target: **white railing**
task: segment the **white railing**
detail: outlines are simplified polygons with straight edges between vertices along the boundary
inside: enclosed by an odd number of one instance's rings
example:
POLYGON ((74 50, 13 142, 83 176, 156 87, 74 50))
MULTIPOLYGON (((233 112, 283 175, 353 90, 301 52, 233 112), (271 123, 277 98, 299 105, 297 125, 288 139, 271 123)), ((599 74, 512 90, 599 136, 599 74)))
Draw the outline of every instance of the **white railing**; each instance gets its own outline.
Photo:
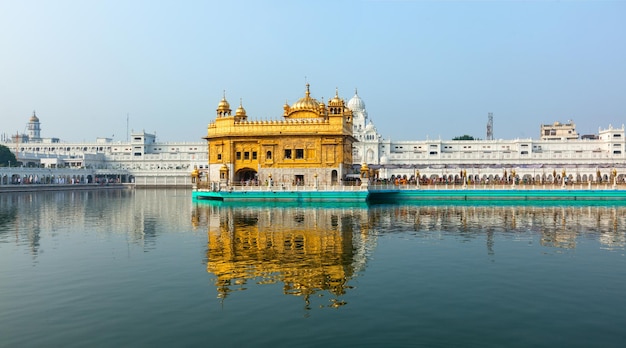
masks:
MULTIPOLYGON (((367 190, 367 186, 332 185, 325 184, 313 185, 287 185, 275 184, 271 186, 267 185, 241 185, 223 186, 219 189, 224 190, 243 192, 277 191, 303 191, 301 192, 310 191, 342 191, 351 192, 367 190)), ((202 182, 198 187, 200 189, 209 189, 210 186, 206 182, 202 182)), ((218 187, 220 187, 218 183, 213 183, 218 187)))
POLYGON ((383 184, 379 185, 373 184, 369 185, 369 191, 392 190, 626 190, 626 184, 623 183, 613 184, 607 182, 605 183, 592 183, 590 186, 589 183, 579 183, 563 185, 558 183, 554 184, 518 184, 514 185, 510 184, 466 184, 468 185, 458 184, 416 185, 415 184, 405 185, 383 184))

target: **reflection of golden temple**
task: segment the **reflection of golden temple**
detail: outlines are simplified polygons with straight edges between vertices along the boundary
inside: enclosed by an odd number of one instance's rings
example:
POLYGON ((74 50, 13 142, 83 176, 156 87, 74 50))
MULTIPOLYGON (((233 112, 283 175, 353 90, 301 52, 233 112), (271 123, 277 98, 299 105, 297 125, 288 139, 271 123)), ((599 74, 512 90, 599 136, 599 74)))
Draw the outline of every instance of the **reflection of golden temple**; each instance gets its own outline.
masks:
POLYGON ((323 291, 330 293, 333 297, 327 306, 336 307, 346 303, 337 299, 351 287, 347 283, 364 263, 367 234, 361 234, 362 224, 367 225, 367 209, 328 209, 306 208, 279 209, 246 207, 246 209, 238 209, 231 207, 212 208, 219 216, 219 222, 209 226, 208 237, 207 271, 216 276, 215 284, 218 291, 218 297, 226 298, 229 292, 244 289, 244 285, 252 279, 259 284, 270 284, 283 282, 283 293, 304 297, 308 307, 310 295, 323 291))
POLYGON ((626 244, 626 207, 600 206, 536 206, 446 205, 436 206, 408 205, 334 208, 244 205, 195 204, 192 215, 192 223, 208 226, 207 271, 215 275, 215 284, 220 298, 226 298, 231 291, 243 290, 250 280, 257 284, 283 284, 283 293, 304 297, 308 309, 311 295, 328 293, 332 298, 325 304, 330 307, 341 306, 346 303, 339 298, 350 288, 349 283, 362 270, 376 243, 376 235, 382 231, 407 231, 417 238, 441 238, 442 233, 462 236, 462 240, 484 240, 489 255, 495 255, 498 238, 522 240, 529 243, 537 243, 543 247, 572 249, 577 247, 577 241, 586 233, 596 234, 600 244, 607 248, 623 248, 626 244))

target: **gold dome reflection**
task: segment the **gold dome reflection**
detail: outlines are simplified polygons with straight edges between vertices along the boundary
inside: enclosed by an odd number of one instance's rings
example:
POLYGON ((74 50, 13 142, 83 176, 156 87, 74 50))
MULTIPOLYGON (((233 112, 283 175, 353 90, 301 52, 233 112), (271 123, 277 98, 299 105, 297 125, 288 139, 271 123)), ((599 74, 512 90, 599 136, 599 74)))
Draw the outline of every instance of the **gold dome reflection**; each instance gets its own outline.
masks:
MULTIPOLYGON (((281 209, 266 207, 218 207, 207 205, 197 208, 213 210, 209 214, 207 258, 207 271, 215 276, 215 284, 219 298, 226 298, 231 291, 246 290, 245 285, 250 281, 260 284, 282 283, 283 293, 303 297, 308 309, 310 296, 316 294, 321 296, 325 293, 330 295, 327 306, 335 308, 345 305, 345 301, 339 299, 350 287, 347 283, 365 263, 367 239, 368 235, 362 233, 363 225, 367 225, 367 209, 350 207, 346 208, 321 209, 312 207, 281 209)), ((195 213, 194 216, 206 215, 203 213, 195 213)))

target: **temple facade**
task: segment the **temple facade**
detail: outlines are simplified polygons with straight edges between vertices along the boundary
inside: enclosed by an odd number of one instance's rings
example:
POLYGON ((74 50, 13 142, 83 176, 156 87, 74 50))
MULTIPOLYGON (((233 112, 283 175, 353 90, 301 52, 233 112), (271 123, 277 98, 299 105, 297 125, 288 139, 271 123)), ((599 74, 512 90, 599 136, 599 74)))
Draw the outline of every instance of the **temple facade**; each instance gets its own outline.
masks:
POLYGON ((228 185, 232 184, 309 185, 316 183, 330 185, 339 184, 346 174, 352 173, 353 155, 352 149, 356 140, 353 136, 353 114, 343 99, 339 98, 338 93, 326 104, 311 97, 309 83, 304 96, 291 105, 284 104, 282 119, 269 121, 249 120, 241 102, 234 115, 225 97, 221 100, 216 110, 216 119, 208 125, 207 135, 204 139, 208 140, 209 167, 206 172, 211 182, 220 182, 228 185))

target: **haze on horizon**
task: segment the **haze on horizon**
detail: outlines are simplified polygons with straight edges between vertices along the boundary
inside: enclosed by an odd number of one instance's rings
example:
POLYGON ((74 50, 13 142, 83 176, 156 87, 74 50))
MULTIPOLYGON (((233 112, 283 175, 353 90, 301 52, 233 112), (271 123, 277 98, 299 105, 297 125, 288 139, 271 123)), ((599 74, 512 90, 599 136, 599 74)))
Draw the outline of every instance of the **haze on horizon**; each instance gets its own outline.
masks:
POLYGON ((626 1, 375 1, 257 1, 27 0, 0 1, 0 134, 22 133, 34 109, 40 119, 43 137, 57 137, 64 141, 91 141, 98 137, 113 137, 114 141, 126 140, 127 116, 129 129, 156 132, 159 141, 200 141, 224 93, 234 112, 241 100, 250 119, 280 119, 285 101, 291 104, 303 96, 306 82, 310 84, 312 98, 327 101, 337 91, 348 102, 356 90, 367 106, 368 114, 384 138, 398 140, 448 139, 466 134, 485 139, 488 112, 493 112, 495 139, 538 138, 540 125, 573 120, 580 134, 596 133, 598 128, 621 127, 626 118, 626 46, 626 1))

